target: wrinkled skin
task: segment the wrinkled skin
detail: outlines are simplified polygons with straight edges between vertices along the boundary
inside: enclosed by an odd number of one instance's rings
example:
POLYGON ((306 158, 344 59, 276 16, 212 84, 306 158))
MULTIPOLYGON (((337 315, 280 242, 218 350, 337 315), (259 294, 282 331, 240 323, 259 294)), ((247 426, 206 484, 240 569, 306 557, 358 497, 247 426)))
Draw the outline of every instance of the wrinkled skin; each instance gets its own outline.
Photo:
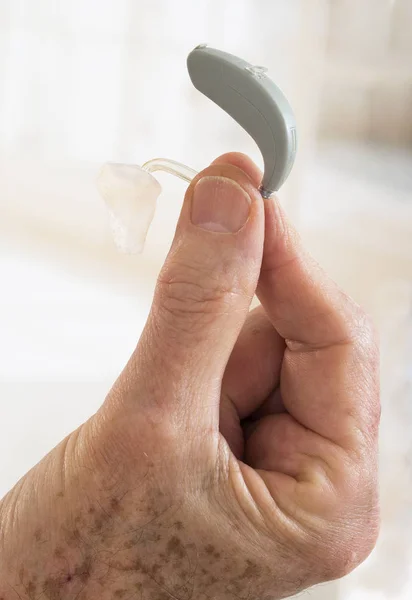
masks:
POLYGON ((263 201, 257 190, 261 175, 244 155, 232 154, 221 157, 196 178, 188 190, 172 247, 159 278, 150 316, 137 348, 100 410, 67 438, 22 479, 0 504, 0 600, 103 600, 115 598, 151 600, 226 599, 262 600, 286 597, 315 584, 343 576, 365 559, 375 544, 379 523, 377 485, 377 444, 379 417, 379 359, 374 330, 361 308, 345 295, 307 254, 276 199, 263 201), (249 220, 237 233, 214 233, 191 223, 193 187, 202 175, 229 178, 251 197, 249 220), (249 313, 250 303, 256 291, 262 306, 249 313))

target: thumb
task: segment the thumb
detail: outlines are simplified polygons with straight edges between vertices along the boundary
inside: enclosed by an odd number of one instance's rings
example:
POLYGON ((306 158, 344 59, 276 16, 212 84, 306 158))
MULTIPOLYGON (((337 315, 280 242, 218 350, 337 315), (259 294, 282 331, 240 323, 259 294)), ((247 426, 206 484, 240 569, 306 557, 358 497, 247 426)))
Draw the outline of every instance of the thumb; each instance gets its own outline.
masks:
POLYGON ((188 410, 187 402, 195 403, 198 418, 199 404, 196 398, 211 398, 217 413, 221 382, 228 359, 248 313, 256 288, 261 266, 264 236, 264 210, 261 196, 247 174, 232 164, 213 164, 198 175, 188 188, 172 246, 157 282, 152 308, 144 331, 136 351, 140 373, 149 374, 164 387, 162 397, 165 402, 184 404, 184 411, 188 410))

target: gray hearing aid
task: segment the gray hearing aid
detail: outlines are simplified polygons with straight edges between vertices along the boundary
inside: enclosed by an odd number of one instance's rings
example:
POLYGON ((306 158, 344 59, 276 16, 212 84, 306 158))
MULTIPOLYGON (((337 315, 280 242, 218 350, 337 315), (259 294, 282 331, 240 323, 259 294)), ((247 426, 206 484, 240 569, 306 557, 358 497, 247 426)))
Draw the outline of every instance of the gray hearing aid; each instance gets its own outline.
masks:
POLYGON ((294 116, 289 103, 281 91, 267 75, 265 67, 256 67, 233 55, 214 49, 202 44, 194 49, 188 56, 187 64, 190 77, 195 87, 229 114, 248 132, 258 145, 264 159, 264 175, 261 188, 262 196, 268 197, 280 188, 290 173, 294 162, 297 146, 296 125, 294 116))
MULTIPOLYGON (((254 66, 237 57, 201 44, 188 55, 187 64, 190 77, 195 87, 229 114, 250 134, 260 148, 264 162, 264 174, 260 191, 263 197, 267 198, 281 187, 292 169, 297 149, 296 126, 292 110, 285 96, 267 75, 264 67, 254 66)), ((157 199, 163 189, 152 173, 162 171, 174 175, 190 183, 198 173, 193 169, 170 159, 154 158, 141 166, 109 163, 103 166, 97 180, 97 187, 107 206, 113 238, 119 250, 126 253, 140 253, 143 249, 146 236, 155 212, 157 199)))

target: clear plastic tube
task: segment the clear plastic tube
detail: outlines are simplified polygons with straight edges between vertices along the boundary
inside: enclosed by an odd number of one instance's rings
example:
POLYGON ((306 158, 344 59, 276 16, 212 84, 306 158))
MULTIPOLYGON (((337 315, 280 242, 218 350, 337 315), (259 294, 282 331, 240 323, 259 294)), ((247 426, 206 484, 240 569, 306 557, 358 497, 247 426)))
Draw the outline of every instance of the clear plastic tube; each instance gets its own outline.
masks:
POLYGON ((179 162, 168 159, 161 158, 157 158, 149 161, 142 165, 142 169, 150 173, 157 171, 163 171, 178 177, 189 183, 190 183, 197 174, 195 170, 179 162))

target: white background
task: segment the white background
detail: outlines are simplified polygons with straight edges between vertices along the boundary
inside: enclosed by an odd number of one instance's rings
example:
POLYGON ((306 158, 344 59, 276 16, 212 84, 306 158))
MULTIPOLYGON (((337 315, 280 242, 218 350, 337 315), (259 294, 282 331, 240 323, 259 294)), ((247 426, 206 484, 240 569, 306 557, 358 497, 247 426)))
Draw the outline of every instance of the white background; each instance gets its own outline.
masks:
MULTIPOLYGON (((412 271, 412 159, 408 148, 377 146, 356 137, 315 145, 322 104, 331 22, 327 0, 207 0, 188 1, 146 0, 0 0, 0 497, 58 441, 97 409, 132 351, 145 320, 157 272, 170 244, 185 185, 166 176, 160 176, 164 190, 143 256, 134 257, 118 255, 110 238, 105 209, 93 185, 101 163, 110 160, 141 163, 158 155, 180 160, 199 170, 220 153, 230 150, 246 151, 260 164, 260 156, 251 141, 226 115, 192 88, 185 69, 186 54, 203 41, 270 68, 270 74, 289 96, 297 115, 300 137, 298 162, 280 196, 313 253, 345 288, 373 314, 381 332, 383 364, 382 374, 383 408, 381 463, 383 527, 378 547, 366 564, 344 580, 305 593, 309 598, 372 600, 410 598, 411 532, 411 405, 410 383, 412 271)), ((341 2, 353 23, 362 2, 341 2)), ((374 4, 385 10, 396 3, 379 0, 374 4)), ((347 114, 343 103, 334 118, 347 114)))

